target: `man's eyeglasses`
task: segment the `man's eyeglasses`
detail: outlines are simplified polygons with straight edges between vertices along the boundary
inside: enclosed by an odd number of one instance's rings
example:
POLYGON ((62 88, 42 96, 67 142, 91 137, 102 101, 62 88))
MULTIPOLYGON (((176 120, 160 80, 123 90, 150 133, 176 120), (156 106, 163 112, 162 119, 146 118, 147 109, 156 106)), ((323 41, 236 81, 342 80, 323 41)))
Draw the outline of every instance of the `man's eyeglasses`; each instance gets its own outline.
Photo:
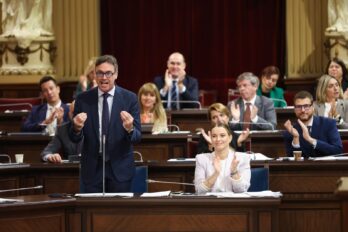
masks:
POLYGON ((295 110, 300 110, 304 109, 305 111, 309 110, 312 105, 313 104, 306 104, 302 105, 296 105, 294 106, 295 110))
POLYGON ((97 71, 96 73, 96 77, 99 78, 103 78, 105 76, 106 78, 110 78, 116 73, 114 73, 110 71, 105 72, 97 71))

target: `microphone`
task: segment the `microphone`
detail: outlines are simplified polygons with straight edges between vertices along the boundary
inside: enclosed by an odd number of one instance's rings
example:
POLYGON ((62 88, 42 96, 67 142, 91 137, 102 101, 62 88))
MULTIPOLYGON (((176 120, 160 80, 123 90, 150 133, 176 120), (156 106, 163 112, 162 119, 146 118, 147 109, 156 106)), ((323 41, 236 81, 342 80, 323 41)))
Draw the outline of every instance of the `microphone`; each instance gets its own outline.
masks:
POLYGON ((183 185, 194 186, 194 184, 190 183, 178 182, 162 181, 153 180, 151 179, 147 179, 146 182, 149 183, 153 183, 168 184, 172 184, 183 185))
POLYGON ((133 154, 137 154, 140 158, 140 160, 139 161, 137 160, 134 162, 143 162, 143 158, 141 153, 137 151, 133 151, 133 154))
MULTIPOLYGON (((270 127, 272 131, 276 130, 274 129, 274 125, 272 123, 268 122, 255 122, 257 123, 251 122, 235 122, 231 120, 230 122, 229 120, 229 124, 233 124, 248 125, 266 125, 270 127)), ((262 128, 262 130, 266 130, 264 129, 262 128)), ((267 127, 266 129, 268 129, 267 127)))
POLYGON ((286 106, 278 107, 274 107, 277 108, 286 108, 288 106, 286 101, 282 99, 274 98, 269 98, 275 102, 276 102, 284 103, 285 105, 286 106))
MULTIPOLYGON (((203 108, 201 107, 201 103, 199 101, 189 100, 177 100, 174 102, 180 103, 178 104, 186 103, 190 103, 197 104, 199 109, 203 108)), ((165 103, 169 103, 170 102, 166 100, 162 100, 162 103, 167 104, 165 103)))
POLYGON ((39 186, 28 187, 20 188, 12 189, 0 190, 0 193, 8 192, 17 191, 29 190, 36 189, 41 189, 44 187, 41 185, 37 185, 39 186))
POLYGON ((173 127, 174 129, 175 127, 176 131, 180 131, 180 129, 178 125, 172 124, 168 124, 170 125, 167 125, 169 131, 170 131, 169 128, 173 127))
POLYGON ((0 157, 4 157, 8 158, 8 163, 12 163, 11 158, 9 155, 5 154, 0 154, 0 157))

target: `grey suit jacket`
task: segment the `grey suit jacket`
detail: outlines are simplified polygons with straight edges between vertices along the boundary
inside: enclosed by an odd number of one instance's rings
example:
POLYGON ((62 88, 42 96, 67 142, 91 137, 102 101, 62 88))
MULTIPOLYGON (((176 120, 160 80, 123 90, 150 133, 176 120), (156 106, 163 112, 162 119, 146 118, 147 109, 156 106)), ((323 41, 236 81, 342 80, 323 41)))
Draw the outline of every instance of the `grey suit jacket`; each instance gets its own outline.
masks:
POLYGON ((71 126, 71 122, 67 122, 57 127, 57 130, 55 135, 49 143, 44 149, 41 153, 41 157, 44 161, 44 157, 49 154, 59 153, 61 155, 62 159, 67 159, 71 155, 79 155, 81 152, 81 147, 82 141, 78 143, 73 143, 69 137, 69 130, 71 126))
MULTIPOLYGON (((277 124, 277 120, 276 113, 274 108, 274 104, 272 100, 266 97, 262 96, 256 96, 255 105, 258 109, 257 116, 258 114, 258 118, 257 122, 250 125, 250 130, 271 130, 276 129, 277 124)), ((244 108, 244 104, 243 99, 239 97, 234 102, 239 105, 240 111, 240 122, 243 122, 243 117, 245 109, 244 108)), ((230 126, 232 130, 242 130, 243 128, 243 124, 241 123, 231 123, 230 126)), ((230 104, 229 102, 228 107, 230 110, 231 102, 230 104)))
MULTIPOLYGON (((337 128, 340 129, 348 129, 348 100, 338 99, 336 107, 336 110, 343 120, 343 122, 339 124, 337 124, 337 128)), ((323 116, 324 118, 325 109, 325 105, 324 103, 320 103, 314 102, 314 115, 319 116, 323 116)))

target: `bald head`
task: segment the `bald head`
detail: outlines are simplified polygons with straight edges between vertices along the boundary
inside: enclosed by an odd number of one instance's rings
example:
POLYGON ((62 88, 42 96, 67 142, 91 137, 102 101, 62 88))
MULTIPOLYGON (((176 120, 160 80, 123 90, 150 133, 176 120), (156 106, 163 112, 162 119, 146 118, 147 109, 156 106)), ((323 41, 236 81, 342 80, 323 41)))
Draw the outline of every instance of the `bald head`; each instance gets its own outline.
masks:
POLYGON ((177 52, 175 52, 170 55, 168 59, 167 66, 169 73, 175 77, 176 76, 180 76, 180 72, 181 73, 185 70, 186 66, 184 57, 181 53, 177 52))

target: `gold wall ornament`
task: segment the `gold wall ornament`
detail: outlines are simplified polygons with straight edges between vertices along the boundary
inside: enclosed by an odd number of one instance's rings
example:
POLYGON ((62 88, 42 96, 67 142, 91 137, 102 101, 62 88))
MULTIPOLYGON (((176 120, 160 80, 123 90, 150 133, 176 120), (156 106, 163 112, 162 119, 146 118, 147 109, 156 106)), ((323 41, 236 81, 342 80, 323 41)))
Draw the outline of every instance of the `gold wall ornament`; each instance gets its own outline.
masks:
POLYGON ((11 75, 32 75, 30 74, 39 75, 51 74, 55 73, 53 66, 54 61, 56 56, 56 52, 57 48, 55 44, 55 38, 52 36, 43 36, 32 41, 31 41, 30 45, 24 48, 19 44, 17 39, 13 37, 8 38, 4 37, 0 37, 0 55, 1 59, 0 66, 0 74, 11 75))

